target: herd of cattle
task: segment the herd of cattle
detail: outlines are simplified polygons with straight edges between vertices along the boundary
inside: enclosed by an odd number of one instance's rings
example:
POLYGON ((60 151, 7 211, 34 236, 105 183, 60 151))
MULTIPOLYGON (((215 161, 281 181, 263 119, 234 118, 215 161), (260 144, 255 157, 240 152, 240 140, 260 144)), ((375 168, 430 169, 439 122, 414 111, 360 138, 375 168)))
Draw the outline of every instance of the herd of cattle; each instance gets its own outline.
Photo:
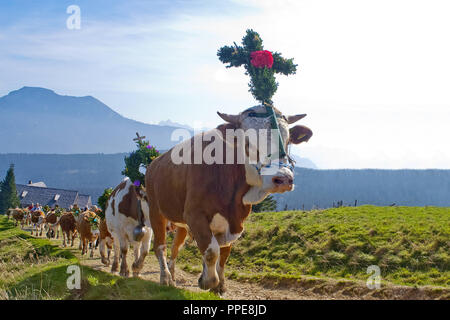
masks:
POLYGON ((25 210, 13 209, 11 213, 17 222, 32 224, 32 231, 41 234, 44 226, 51 234, 59 224, 63 233, 63 246, 70 240, 72 245, 75 236, 79 235, 82 254, 86 253, 90 243, 92 257, 97 238, 102 262, 108 266, 110 262, 110 250, 115 248, 111 271, 116 272, 120 266, 120 275, 129 276, 126 256, 131 244, 134 251, 133 275, 137 276, 143 267, 145 258, 149 251, 153 232, 153 249, 160 265, 160 284, 173 285, 175 278, 175 261, 188 233, 195 241, 203 257, 203 270, 198 282, 200 288, 220 293, 225 292, 224 268, 234 242, 243 233, 243 223, 251 211, 252 205, 263 201, 269 194, 286 192, 293 189, 294 174, 289 156, 285 154, 268 162, 262 158, 259 146, 252 145, 246 140, 244 145, 245 155, 249 157, 249 150, 255 150, 258 157, 256 164, 238 162, 238 144, 231 145, 228 141, 236 141, 236 137, 227 136, 240 129, 245 131, 251 129, 258 131, 276 129, 285 151, 289 145, 308 141, 313 132, 305 126, 288 127, 293 123, 303 118, 305 114, 286 116, 273 107, 274 114, 268 113, 265 106, 260 105, 248 109, 236 115, 217 113, 226 123, 212 130, 221 135, 211 141, 211 131, 201 133, 181 143, 155 159, 147 168, 145 178, 145 188, 135 186, 128 178, 121 182, 114 190, 107 202, 104 219, 100 219, 98 229, 94 230, 91 221, 96 216, 95 212, 87 211, 75 216, 70 212, 62 214, 60 218, 38 212, 30 213, 25 210), (216 163, 196 162, 196 156, 184 154, 185 150, 196 150, 200 136, 201 152, 221 144, 226 151, 216 163), (170 225, 175 232, 170 260, 166 261, 166 234, 170 225), (188 148, 183 148, 183 157, 189 158, 190 162, 178 164, 172 160, 172 151, 181 145, 188 148), (234 155, 234 162, 229 163, 228 154, 234 155))
MULTIPOLYGON (((90 247, 90 257, 94 257, 94 251, 98 246, 102 263, 109 267, 110 263, 110 254, 116 241, 115 251, 111 272, 117 272, 120 259, 122 260, 120 271, 120 276, 128 276, 129 272, 126 259, 126 252, 118 249, 128 245, 127 239, 133 239, 132 232, 138 221, 131 210, 136 210, 135 206, 139 201, 137 190, 129 179, 125 179, 114 191, 108 203, 108 221, 99 214, 101 209, 87 210, 83 212, 77 211, 68 211, 57 214, 54 210, 45 214, 42 210, 31 211, 27 209, 15 208, 8 209, 7 216, 15 221, 15 226, 19 225, 23 228, 31 227, 31 235, 42 236, 45 231, 45 237, 59 239, 61 229, 62 237, 62 246, 66 247, 69 243, 73 247, 75 238, 79 238, 79 246, 82 256, 86 254, 90 247), (109 230, 113 230, 113 237, 109 230), (114 208, 116 202, 118 208, 114 208), (123 235, 130 238, 125 239, 123 235)), ((150 243, 152 232, 150 227, 145 227, 145 236, 137 241, 130 241, 135 251, 135 261, 132 267, 134 276, 138 276, 150 247, 150 243)), ((143 206, 146 210, 147 224, 149 224, 148 213, 148 206, 143 206)))

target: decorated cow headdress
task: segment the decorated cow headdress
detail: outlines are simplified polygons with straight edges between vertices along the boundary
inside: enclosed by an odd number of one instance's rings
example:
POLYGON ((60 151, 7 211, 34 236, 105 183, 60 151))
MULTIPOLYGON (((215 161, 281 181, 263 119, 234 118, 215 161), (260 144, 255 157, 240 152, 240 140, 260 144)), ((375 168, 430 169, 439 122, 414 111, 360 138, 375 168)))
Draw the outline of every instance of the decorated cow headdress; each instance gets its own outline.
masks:
POLYGON ((242 46, 238 46, 235 42, 233 46, 225 46, 219 49, 217 54, 221 62, 228 63, 227 68, 245 66, 246 74, 250 76, 249 89, 255 99, 264 104, 272 105, 272 97, 275 93, 278 87, 275 77, 275 73, 287 75, 295 74, 297 69, 297 65, 293 63, 293 58, 289 59, 282 58, 281 53, 264 50, 263 42, 258 33, 250 29, 246 33, 242 40, 242 46))
POLYGON ((225 46, 219 49, 217 54, 221 62, 228 63, 227 68, 244 66, 246 71, 245 74, 250 76, 249 89, 255 99, 266 107, 266 113, 256 115, 262 117, 271 117, 272 129, 277 129, 279 141, 279 156, 282 158, 287 155, 280 135, 275 113, 273 107, 272 97, 276 91, 278 87, 274 74, 277 73, 287 75, 296 73, 297 65, 293 63, 293 58, 289 59, 283 58, 280 53, 264 50, 261 38, 258 33, 249 28, 242 40, 242 46, 238 46, 235 42, 233 46, 225 46))

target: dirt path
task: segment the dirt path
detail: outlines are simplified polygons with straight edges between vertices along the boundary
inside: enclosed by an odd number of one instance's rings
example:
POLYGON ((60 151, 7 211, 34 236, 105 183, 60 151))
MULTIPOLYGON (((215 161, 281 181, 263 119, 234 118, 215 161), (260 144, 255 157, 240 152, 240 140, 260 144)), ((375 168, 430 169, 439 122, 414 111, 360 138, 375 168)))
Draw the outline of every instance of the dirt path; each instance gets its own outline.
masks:
MULTIPOLYGON (((226 279, 227 292, 221 298, 232 300, 331 300, 335 299, 346 300, 377 299, 450 299, 450 290, 446 288, 427 287, 417 288, 403 286, 385 285, 379 290, 371 290, 367 288, 364 282, 340 281, 332 279, 305 278, 300 281, 290 281, 282 283, 275 283, 269 280, 262 283, 256 283, 226 279)), ((176 287, 192 291, 201 291, 197 283, 200 273, 194 274, 183 271, 177 265, 176 270, 176 287)), ((82 264, 108 273, 111 267, 106 267, 101 263, 99 252, 95 249, 93 259, 86 256, 82 257, 78 248, 79 241, 76 240, 73 248, 69 248, 79 259, 82 264)), ((159 283, 159 265, 154 255, 151 251, 146 260, 145 265, 140 275, 142 279, 159 283)), ((130 251, 126 260, 130 268, 133 261, 133 255, 130 251)), ((55 244, 61 246, 62 240, 51 240, 55 244)))
MULTIPOLYGON (((259 285, 251 283, 244 283, 226 279, 227 292, 221 298, 233 300, 240 299, 268 300, 266 299, 284 300, 282 299, 299 300, 322 299, 330 299, 330 297, 326 297, 311 293, 295 291, 291 289, 275 289, 265 288, 259 285)), ((192 274, 176 268, 176 287, 192 291, 203 291, 196 285, 200 274, 192 274)), ((155 256, 150 254, 146 259, 145 265, 140 275, 142 279, 153 281, 159 283, 160 272, 159 271, 159 265, 155 256)), ((83 258, 79 261, 83 264, 102 271, 109 272, 110 268, 103 265, 98 258, 83 258)), ((131 255, 128 255, 128 263, 130 267, 132 263, 131 255)))

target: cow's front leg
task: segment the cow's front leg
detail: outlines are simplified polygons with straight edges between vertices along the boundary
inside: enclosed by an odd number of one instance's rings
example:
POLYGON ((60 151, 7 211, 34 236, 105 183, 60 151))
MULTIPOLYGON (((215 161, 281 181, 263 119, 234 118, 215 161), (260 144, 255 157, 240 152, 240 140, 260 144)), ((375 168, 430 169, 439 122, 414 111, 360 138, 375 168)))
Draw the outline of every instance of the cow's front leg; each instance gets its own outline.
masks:
POLYGON ((224 270, 225 264, 230 254, 231 249, 231 245, 229 246, 220 248, 220 258, 216 266, 216 268, 219 278, 219 285, 211 290, 213 292, 221 295, 225 293, 226 291, 225 283, 224 270))
POLYGON ((86 239, 82 237, 83 238, 80 238, 81 254, 84 255, 87 250, 87 242, 86 244, 87 240, 88 239, 86 239))
POLYGON ((81 232, 79 235, 80 242, 79 245, 79 249, 82 249, 82 245, 81 232))
MULTIPOLYGON (((73 247, 76 234, 74 233, 76 232, 73 232, 69 231, 69 235, 71 236, 71 247, 73 247)), ((67 236, 67 241, 69 241, 69 236, 67 236)))
POLYGON ((151 214, 150 215, 151 224, 154 234, 154 251, 159 263, 160 267, 160 283, 163 285, 174 285, 170 272, 167 265, 166 256, 166 229, 167 221, 158 211, 158 209, 152 206, 150 209, 151 214))
POLYGON ((168 266, 169 269, 172 277, 172 280, 175 281, 175 264, 177 256, 185 241, 187 233, 187 229, 181 227, 177 227, 176 233, 173 242, 171 250, 171 255, 170 260, 168 266))
POLYGON ((90 258, 93 258, 94 254, 95 245, 94 244, 92 241, 90 241, 91 245, 90 250, 91 248, 90 258))
MULTIPOLYGON (((66 247, 66 233, 64 232, 62 233, 63 239, 63 247, 66 247)), ((67 241, 69 241, 69 236, 67 233, 67 241)))
MULTIPOLYGON (((187 221, 188 225, 192 232, 194 238, 203 256, 203 270, 198 282, 200 288, 204 290, 211 289, 217 287, 219 283, 219 280, 216 269, 216 263, 220 253, 220 248, 217 239, 212 233, 208 222, 205 215, 197 216, 194 221, 187 221)), ((193 215, 186 215, 189 217, 193 217, 193 215)))
POLYGON ((99 245, 99 250, 101 258, 101 262, 106 266, 109 266, 109 255, 107 259, 105 252, 106 248, 106 245, 107 239, 105 238, 101 239, 100 238, 99 245))

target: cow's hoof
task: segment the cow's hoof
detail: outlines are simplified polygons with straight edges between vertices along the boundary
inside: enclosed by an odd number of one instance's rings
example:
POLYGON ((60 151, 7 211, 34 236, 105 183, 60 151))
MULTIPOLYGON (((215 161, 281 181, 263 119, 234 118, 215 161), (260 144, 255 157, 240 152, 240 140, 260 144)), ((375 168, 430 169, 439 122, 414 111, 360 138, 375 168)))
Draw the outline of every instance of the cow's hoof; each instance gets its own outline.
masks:
POLYGON ((216 294, 218 295, 222 295, 227 291, 225 286, 224 283, 219 283, 219 285, 217 287, 210 289, 211 292, 216 294))
POLYGON ((137 262, 133 262, 132 267, 133 272, 135 273, 139 273, 142 269, 144 265, 144 262, 139 260, 137 262))
POLYGON ((169 272, 165 272, 167 273, 161 274, 160 281, 160 283, 163 285, 171 286, 175 286, 175 282, 173 281, 170 273, 169 272))
POLYGON ((128 270, 126 271, 122 271, 118 274, 121 276, 127 278, 129 277, 129 271, 128 270))
POLYGON ((139 278, 139 272, 133 272, 133 277, 138 278, 139 278))
POLYGON ((111 268, 111 273, 116 273, 118 270, 118 262, 114 261, 111 268))
POLYGON ((109 266, 110 262, 109 260, 103 257, 102 256, 101 261, 105 266, 109 266))
POLYGON ((214 277, 210 279, 206 279, 206 281, 202 275, 198 280, 198 284, 201 289, 206 290, 214 288, 218 286, 219 285, 219 281, 218 277, 214 277))

